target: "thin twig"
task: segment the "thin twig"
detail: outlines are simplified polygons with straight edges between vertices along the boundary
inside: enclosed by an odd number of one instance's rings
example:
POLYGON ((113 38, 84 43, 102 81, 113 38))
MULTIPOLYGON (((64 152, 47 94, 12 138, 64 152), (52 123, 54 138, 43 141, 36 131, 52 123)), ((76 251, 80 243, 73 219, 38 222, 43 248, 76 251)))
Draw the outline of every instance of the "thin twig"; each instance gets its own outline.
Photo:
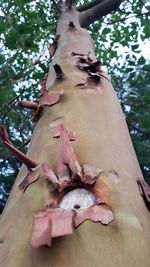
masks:
POLYGON ((120 22, 122 22, 128 19, 135 17, 139 17, 145 15, 150 15, 150 11, 144 13, 140 13, 127 17, 123 18, 119 20, 110 21, 110 22, 104 24, 110 25, 120 22))
POLYGON ((130 123, 127 123, 129 127, 130 127, 142 134, 145 135, 146 138, 150 138, 150 133, 146 132, 145 131, 130 123))

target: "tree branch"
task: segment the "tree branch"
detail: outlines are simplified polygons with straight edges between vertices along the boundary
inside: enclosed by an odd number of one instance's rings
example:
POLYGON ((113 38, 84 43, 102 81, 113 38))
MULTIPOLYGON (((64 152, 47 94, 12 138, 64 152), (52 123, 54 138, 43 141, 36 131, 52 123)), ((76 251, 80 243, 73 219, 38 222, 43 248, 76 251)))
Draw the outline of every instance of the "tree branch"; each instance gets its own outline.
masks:
POLYGON ((127 15, 127 17, 125 17, 119 20, 114 20, 104 24, 108 25, 112 25, 119 22, 122 22, 128 19, 142 16, 146 15, 146 16, 150 15, 150 11, 147 11, 149 12, 135 14, 130 16, 127 15))
POLYGON ((66 0, 65 3, 67 8, 70 9, 71 9, 73 4, 73 0, 66 0))
POLYGON ((128 123, 127 121, 128 126, 132 129, 140 133, 146 137, 148 140, 150 137, 150 133, 145 131, 145 130, 139 128, 131 123, 128 123))
POLYGON ((92 23, 97 20, 113 11, 116 11, 119 7, 120 3, 121 5, 122 0, 105 0, 105 1, 100 3, 84 12, 79 14, 80 23, 81 27, 86 28, 92 23))
POLYGON ((101 4, 99 3, 106 1, 104 0, 93 0, 92 2, 84 4, 78 7, 76 7, 76 10, 80 12, 82 12, 93 7, 98 4, 101 4))

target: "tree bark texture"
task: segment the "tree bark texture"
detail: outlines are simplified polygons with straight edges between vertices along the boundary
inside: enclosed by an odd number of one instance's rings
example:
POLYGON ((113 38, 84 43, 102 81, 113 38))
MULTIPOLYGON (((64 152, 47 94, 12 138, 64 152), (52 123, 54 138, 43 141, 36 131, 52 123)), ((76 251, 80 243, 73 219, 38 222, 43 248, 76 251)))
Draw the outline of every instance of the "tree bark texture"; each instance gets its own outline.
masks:
POLYGON ((48 107, 42 108, 41 115, 35 127, 30 147, 27 155, 40 164, 48 162, 54 172, 56 170, 58 139, 53 137, 54 127, 62 122, 67 130, 76 132, 76 141, 72 142, 73 149, 80 164, 88 164, 102 169, 109 173, 116 174, 116 181, 112 182, 111 197, 111 205, 114 216, 114 220, 107 226, 87 220, 78 227, 72 235, 62 237, 54 238, 50 247, 42 246, 38 248, 33 248, 30 241, 31 237, 33 219, 33 215, 41 209, 46 201, 53 197, 50 192, 51 186, 46 183, 41 172, 41 164, 37 167, 36 172, 39 173, 39 179, 28 187, 24 193, 17 188, 23 180, 27 171, 25 166, 23 165, 18 175, 10 197, 0 221, 0 267, 65 267, 69 266, 76 267, 117 267, 115 266, 124 267, 149 267, 150 228, 149 219, 149 214, 140 195, 136 180, 142 176, 127 128, 124 116, 121 110, 120 105, 107 74, 103 71, 100 83, 94 87, 87 83, 83 86, 77 86, 81 80, 86 79, 88 75, 86 71, 80 70, 76 65, 76 58, 72 52, 90 56, 95 61, 93 42, 88 32, 79 26, 78 14, 73 8, 72 10, 62 14, 58 20, 57 33, 61 35, 58 41, 58 45, 52 63, 51 63, 46 85, 48 91, 53 91, 57 92, 63 90, 64 93, 58 104, 48 107), (54 68, 56 63, 60 66, 65 76, 61 79, 56 79, 56 74, 54 68), (68 26, 70 21, 73 21, 74 27, 68 26))

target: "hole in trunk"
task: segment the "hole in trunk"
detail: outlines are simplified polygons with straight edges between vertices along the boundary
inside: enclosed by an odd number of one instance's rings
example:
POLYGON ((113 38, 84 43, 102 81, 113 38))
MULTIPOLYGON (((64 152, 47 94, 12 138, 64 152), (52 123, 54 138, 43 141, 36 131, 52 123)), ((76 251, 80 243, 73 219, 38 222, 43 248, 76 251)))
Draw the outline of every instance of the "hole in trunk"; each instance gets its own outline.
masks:
POLYGON ((86 189, 80 188, 79 188, 71 191, 64 196, 59 204, 60 208, 66 209, 77 210, 81 209, 85 209, 95 204, 96 198, 95 200, 95 195, 91 192, 86 189))

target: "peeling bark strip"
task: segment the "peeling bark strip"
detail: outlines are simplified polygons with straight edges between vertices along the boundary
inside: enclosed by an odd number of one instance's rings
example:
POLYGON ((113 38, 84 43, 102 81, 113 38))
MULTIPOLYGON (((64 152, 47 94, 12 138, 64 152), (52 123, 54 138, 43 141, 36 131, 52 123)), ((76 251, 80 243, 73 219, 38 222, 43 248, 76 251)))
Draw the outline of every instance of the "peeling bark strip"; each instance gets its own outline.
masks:
POLYGON ((140 178, 138 178, 137 182, 138 184, 140 193, 143 198, 148 209, 150 212, 150 188, 149 186, 144 179, 140 178))
POLYGON ((28 101, 21 101, 17 104, 21 107, 22 107, 35 110, 38 108, 38 104, 34 102, 28 101))
POLYGON ((90 53, 86 54, 88 55, 79 54, 74 52, 73 51, 71 55, 77 58, 76 66, 81 70, 86 71, 89 75, 86 79, 82 79, 76 86, 81 86, 87 83, 90 85, 91 83, 95 83, 93 84, 98 85, 100 82, 102 77, 106 78, 108 81, 107 77, 104 76, 106 75, 101 74, 102 72, 101 66, 101 62, 99 61, 93 61, 90 57, 90 53))
POLYGON ((49 209, 34 216, 33 222, 33 226, 31 238, 31 245, 36 248, 41 246, 44 245, 50 246, 51 244, 51 239, 59 236, 63 236, 68 235, 73 233, 73 211, 64 211, 63 209, 57 208, 55 209, 49 209))
POLYGON ((47 212, 40 212, 40 213, 35 215, 33 219, 33 225, 31 239, 31 243, 32 247, 37 248, 43 245, 51 246, 51 221, 50 217, 45 213, 47 212))
POLYGON ((69 180, 74 178, 73 177, 79 173, 80 173, 80 169, 81 169, 75 155, 70 142, 69 139, 67 130, 65 129, 63 125, 60 125, 60 135, 58 149, 58 157, 57 170, 57 174, 59 178, 59 179, 62 183, 60 184, 63 185, 63 181, 65 183, 71 181, 69 180), (69 176, 71 175, 72 177, 69 176), (71 174, 70 172, 71 170, 71 174))
MULTIPOLYGON (((62 128, 62 124, 60 123, 55 127, 54 132, 54 133, 53 137, 56 138, 60 137, 62 128)), ((69 137, 69 141, 75 141, 76 139, 76 133, 71 131, 67 131, 68 137, 69 137)))
POLYGON ((47 73, 45 76, 41 81, 41 94, 43 97, 46 93, 47 94, 46 86, 46 82, 48 75, 47 73))
POLYGON ((97 178, 101 172, 105 172, 104 171, 98 168, 96 168, 92 166, 87 165, 83 165, 82 168, 82 172, 80 178, 83 183, 88 184, 94 184, 97 178))
POLYGON ((45 91, 46 89, 47 88, 43 89, 42 94, 43 94, 39 101, 39 103, 32 102, 28 101, 23 101, 19 102, 19 104, 22 108, 23 107, 30 109, 33 109, 35 111, 34 116, 34 121, 37 121, 40 115, 41 109, 42 107, 47 106, 51 106, 57 103, 58 103, 58 102, 60 98, 63 94, 64 92, 62 90, 59 92, 54 92, 56 91, 48 93, 49 92, 45 91))
POLYGON ((41 97, 39 102, 39 106, 41 107, 46 106, 51 106, 57 103, 62 95, 65 93, 61 90, 60 92, 52 92, 48 94, 48 93, 41 97))
MULTIPOLYGON (((103 191, 105 191, 106 187, 103 182, 101 183, 95 183, 92 194, 89 190, 83 188, 79 188, 72 190, 68 193, 66 193, 63 191, 57 194, 50 206, 45 208, 45 210, 41 212, 34 216, 33 223, 32 233, 31 238, 31 245, 34 247, 39 247, 43 245, 51 246, 51 239, 56 237, 68 235, 73 233, 74 228, 76 228, 82 223, 86 220, 90 220, 94 222, 100 222, 105 225, 108 225, 113 219, 113 214, 107 202, 109 202, 104 196, 103 191), (99 197, 102 197, 100 202, 99 197), (102 189, 104 185, 104 190, 102 189)), ((49 167, 47 163, 44 163, 43 166, 44 171, 50 181, 54 183, 59 182, 49 167)), ((106 196, 109 197, 109 195, 106 196)))
MULTIPOLYGON (((102 170, 86 164, 80 166, 76 158, 69 139, 69 131, 66 130, 63 124, 59 124, 56 128, 55 136, 59 137, 58 152, 58 156, 57 175, 53 172, 48 163, 43 163, 42 166, 45 178, 56 186, 55 194, 49 205, 47 205, 42 213, 35 215, 33 223, 33 228, 31 240, 32 247, 38 247, 44 245, 50 246, 52 237, 55 237, 67 235, 73 233, 73 229, 77 227, 86 220, 90 220, 94 222, 100 222, 107 225, 113 220, 113 215, 109 205, 110 203, 109 199, 110 195, 109 187, 105 183, 105 179, 100 174, 105 172, 102 170)), ((29 177, 24 180, 23 185, 28 185, 29 177)))
POLYGON ((75 227, 77 227, 86 220, 88 219, 94 222, 98 222, 98 221, 105 225, 108 225, 113 219, 113 214, 109 207, 109 206, 103 204, 101 205, 95 205, 87 209, 82 210, 78 212, 75 218, 75 227))
POLYGON ((107 185, 102 181, 100 180, 102 179, 97 179, 97 181, 96 181, 94 186, 92 190, 94 193, 96 198, 97 204, 105 203, 106 204, 110 205, 110 191, 107 185))
POLYGON ((53 39, 53 43, 49 46, 48 51, 49 51, 50 59, 51 60, 55 53, 58 46, 58 42, 60 38, 60 35, 55 35, 57 36, 53 39))
POLYGON ((31 159, 22 152, 20 151, 16 148, 14 146, 9 139, 9 137, 5 127, 2 125, 0 125, 1 135, 2 140, 5 145, 19 160, 27 166, 27 168, 34 168, 39 164, 37 163, 31 159))
POLYGON ((43 163, 42 166, 44 172, 45 178, 46 179, 47 179, 54 184, 58 184, 59 182, 55 174, 50 167, 48 163, 43 163))
POLYGON ((26 176, 19 186, 19 188, 21 191, 25 191, 29 185, 38 180, 39 176, 39 174, 34 172, 35 171, 29 170, 28 174, 26 176))

